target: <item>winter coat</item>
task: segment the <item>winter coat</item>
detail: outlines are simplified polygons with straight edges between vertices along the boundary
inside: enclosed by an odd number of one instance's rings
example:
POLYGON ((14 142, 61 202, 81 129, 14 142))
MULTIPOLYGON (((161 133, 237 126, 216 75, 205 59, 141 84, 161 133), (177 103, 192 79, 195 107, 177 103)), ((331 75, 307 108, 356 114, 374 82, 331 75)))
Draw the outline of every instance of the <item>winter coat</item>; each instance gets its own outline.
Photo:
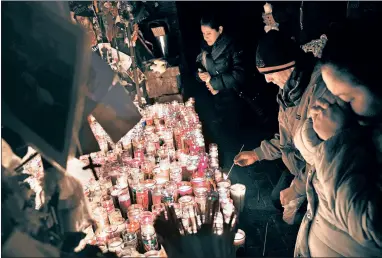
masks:
POLYGON ((307 120, 304 126, 300 128, 295 139, 296 146, 301 152, 306 160, 312 164, 314 168, 308 172, 306 188, 308 203, 307 213, 303 219, 296 241, 295 252, 295 257, 382 257, 382 167, 382 124, 373 128, 359 127, 344 130, 324 142, 319 139, 313 130, 312 121, 307 120))
POLYGON ((237 89, 244 83, 244 72, 242 56, 243 52, 237 48, 236 44, 229 36, 222 34, 216 41, 212 47, 204 45, 202 47, 202 51, 197 58, 197 63, 203 66, 206 71, 211 75, 210 83, 213 88, 222 92, 237 89), (205 58, 202 56, 205 55, 205 58))
MULTIPOLYGON (((238 49, 235 43, 229 36, 222 34, 217 40, 212 47, 205 44, 202 46, 202 50, 197 59, 197 65, 209 73, 211 77, 210 82, 211 85, 214 89, 219 91, 213 98, 216 114, 216 119, 221 120, 223 119, 230 124, 236 124, 241 120, 238 116, 241 112, 241 103, 237 92, 243 84, 245 79, 242 56, 242 51, 238 49)), ((196 78, 200 81, 199 77, 196 78)))
POLYGON ((254 150, 260 160, 273 160, 281 158, 288 169, 295 177, 292 184, 296 192, 301 195, 305 195, 305 176, 306 162, 294 145, 293 138, 297 129, 301 127, 302 123, 306 120, 310 107, 327 91, 327 89, 321 78, 319 69, 313 72, 315 60, 309 60, 303 63, 297 64, 283 90, 280 89, 277 99, 280 106, 278 115, 279 127, 279 132, 273 139, 262 141, 260 146, 254 150))

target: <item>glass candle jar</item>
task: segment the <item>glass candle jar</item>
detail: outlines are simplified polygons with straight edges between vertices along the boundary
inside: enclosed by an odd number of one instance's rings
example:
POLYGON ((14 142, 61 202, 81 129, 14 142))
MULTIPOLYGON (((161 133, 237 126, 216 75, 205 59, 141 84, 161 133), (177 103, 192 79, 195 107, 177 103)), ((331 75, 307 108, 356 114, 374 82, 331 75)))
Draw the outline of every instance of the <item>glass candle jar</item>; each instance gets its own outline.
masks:
POLYGON ((148 195, 149 190, 143 185, 139 184, 136 189, 136 200, 137 204, 141 204, 146 211, 148 209, 149 201, 149 193, 148 195))
POLYGON ((122 163, 125 165, 129 164, 133 159, 131 150, 126 150, 122 152, 121 157, 122 163))
POLYGON ((210 157, 215 158, 219 157, 218 156, 218 147, 216 143, 212 143, 210 144, 209 145, 209 153, 210 157))
POLYGON ((99 228, 104 228, 109 225, 109 221, 107 211, 102 207, 96 207, 93 211, 93 217, 96 223, 98 229, 99 228))
POLYGON ((134 159, 138 159, 142 160, 144 159, 145 149, 144 145, 142 144, 138 145, 134 148, 134 159))
POLYGON ((246 235, 244 231, 240 229, 238 229, 238 231, 235 235, 234 241, 234 245, 237 251, 238 248, 239 250, 239 248, 244 246, 245 244, 246 235))
POLYGON ((186 169, 186 173, 183 174, 185 178, 185 180, 190 180, 194 174, 195 173, 197 172, 197 165, 196 165, 192 163, 190 164, 188 164, 186 169))
POLYGON ((163 188, 160 184, 158 187, 158 185, 154 187, 152 194, 152 201, 153 205, 156 205, 161 204, 162 196, 162 192, 163 188))
POLYGON ((155 131, 155 127, 150 125, 146 125, 145 130, 145 134, 149 135, 154 133, 155 131))
POLYGON ((195 201, 199 208, 203 216, 204 214, 205 216, 206 208, 206 204, 208 192, 208 189, 204 187, 196 187, 198 188, 194 188, 195 201))
POLYGON ((122 246, 123 242, 121 238, 117 237, 115 238, 113 238, 108 241, 108 248, 109 252, 115 252, 113 253, 120 252, 122 250, 122 246))
POLYGON ((160 173, 161 177, 166 178, 170 179, 169 178, 170 164, 170 163, 168 159, 164 159, 160 161, 160 173))
POLYGON ((102 196, 101 200, 102 206, 108 213, 114 211, 115 208, 114 205, 112 197, 109 195, 106 195, 102 196))
POLYGON ((130 205, 131 205, 131 200, 129 190, 128 188, 124 188, 118 193, 118 197, 119 205, 120 209, 126 214, 130 205))
POLYGON ((124 249, 132 249, 136 250, 136 249, 138 245, 138 239, 136 231, 132 231, 126 230, 127 231, 123 232, 122 237, 124 244, 124 249))
POLYGON ((181 128, 174 128, 174 137, 176 148, 177 150, 181 150, 182 149, 181 136, 183 132, 183 129, 181 128))
POLYGON ((147 226, 143 228, 142 227, 141 232, 142 240, 145 252, 146 251, 158 250, 159 248, 159 247, 154 227, 152 226, 147 226))
MULTIPOLYGON (((152 145, 155 146, 155 149, 154 156, 155 154, 160 148, 160 140, 158 135, 154 134, 152 134, 149 138, 150 143, 154 144, 152 145)), ((151 146, 150 149, 152 151, 153 151, 151 146)))
POLYGON ((118 175, 116 179, 116 186, 117 186, 122 189, 123 188, 129 187, 128 186, 128 175, 126 173, 122 173, 118 175))
POLYGON ((103 174, 99 180, 99 184, 104 188, 109 189, 113 186, 112 182, 111 177, 104 174, 103 174))
POLYGON ((128 137, 123 137, 121 140, 123 150, 122 159, 123 161, 123 155, 126 155, 126 157, 128 156, 132 157, 132 143, 130 138, 128 137))
POLYGON ((167 202, 167 204, 176 202, 177 196, 177 186, 175 182, 169 181, 167 182, 166 182, 162 191, 162 202, 166 204, 167 202))
POLYGON ((189 206, 193 206, 195 203, 195 198, 192 196, 184 196, 180 198, 179 198, 178 202, 179 202, 181 208, 183 211, 183 208, 189 206))
POLYGON ((232 203, 228 202, 226 202, 224 206, 222 208, 223 212, 224 222, 228 224, 230 222, 233 212, 234 214, 235 209, 234 205, 232 203))
POLYGON ((129 207, 128 211, 135 210, 139 210, 143 211, 144 209, 142 205, 140 204, 133 204, 129 207))
POLYGON ((145 211, 141 213, 140 219, 140 223, 141 227, 147 225, 153 225, 154 219, 152 212, 148 211, 145 211))
POLYGON ((214 231, 214 233, 218 235, 222 235, 223 233, 223 229, 224 231, 223 226, 224 222, 222 213, 221 212, 217 212, 215 215, 214 223, 213 227, 214 231))
POLYGON ((201 187, 205 187, 207 186, 206 181, 206 179, 202 177, 195 177, 197 178, 193 178, 191 181, 192 187, 194 188, 201 187))
POLYGON ((113 211, 108 214, 109 220, 112 225, 116 223, 120 220, 123 219, 121 211, 118 209, 114 209, 113 211))
POLYGON ((167 130, 164 131, 162 135, 162 138, 164 142, 168 148, 175 148, 174 144, 173 133, 172 131, 167 129, 167 130))
POLYGON ((141 159, 137 159, 136 158, 132 159, 128 164, 127 163, 128 167, 132 168, 139 169, 142 162, 142 160, 141 159))
POLYGON ((140 225, 139 221, 135 220, 129 220, 129 221, 125 223, 127 233, 128 232, 133 233, 137 233, 140 229, 140 225))
POLYGON ((218 189, 221 188, 225 188, 229 189, 231 186, 231 181, 228 179, 224 179, 226 180, 222 180, 217 183, 217 187, 218 189))
POLYGON ((142 183, 144 186, 145 187, 150 191, 154 191, 153 190, 156 184, 156 181, 151 179, 147 179, 147 180, 142 181, 142 183))
POLYGON ((245 198, 246 189, 245 185, 241 184, 235 184, 230 187, 230 195, 232 199, 236 209, 240 212, 242 212, 244 208, 245 198))
POLYGON ((144 115, 144 118, 147 126, 153 126, 154 124, 154 120, 152 115, 148 114, 149 115, 144 115))
POLYGON ((178 165, 171 166, 170 173, 170 180, 175 182, 178 183, 182 181, 182 168, 177 164, 178 165))
POLYGON ((150 155, 155 156, 157 149, 157 148, 154 142, 148 142, 146 146, 146 154, 150 155))
POLYGON ((223 181, 223 175, 220 169, 215 169, 215 174, 214 172, 215 180, 218 184, 222 179, 223 181))
POLYGON ((219 162, 217 158, 210 158, 209 163, 209 167, 213 169, 218 169, 219 167, 219 162))
POLYGON ((119 207, 119 203, 118 198, 119 192, 123 189, 118 188, 117 186, 113 186, 110 190, 110 194, 112 198, 114 206, 115 207, 119 207))
POLYGON ((151 163, 153 167, 152 168, 153 170, 156 166, 156 162, 155 155, 146 154, 145 156, 145 160, 146 162, 150 162, 151 163))
POLYGON ((178 183, 178 192, 179 196, 193 195, 192 194, 193 190, 192 189, 192 184, 190 182, 184 181, 180 181, 182 182, 178 183))
POLYGON ((115 233, 116 237, 121 237, 123 232, 127 229, 126 228, 125 223, 126 225, 125 219, 121 218, 118 219, 114 221, 113 222, 112 226, 116 226, 116 228, 117 228, 115 233))
POLYGON ((203 198, 207 198, 208 190, 209 189, 203 186, 199 187, 195 187, 193 190, 195 197, 203 198))
POLYGON ((218 188, 219 199, 220 201, 221 202, 225 200, 230 198, 230 192, 229 188, 218 188))
POLYGON ((144 174, 144 179, 153 179, 153 170, 155 166, 156 165, 153 165, 150 161, 146 161, 146 159, 142 164, 141 169, 144 174))
POLYGON ((207 155, 201 155, 200 159, 199 160, 198 169, 199 173, 201 173, 203 177, 204 175, 204 174, 207 169, 209 164, 209 160, 207 155))
POLYGON ((128 216, 129 222, 138 222, 138 224, 140 220, 140 216, 143 211, 139 210, 132 210, 128 211, 128 216))

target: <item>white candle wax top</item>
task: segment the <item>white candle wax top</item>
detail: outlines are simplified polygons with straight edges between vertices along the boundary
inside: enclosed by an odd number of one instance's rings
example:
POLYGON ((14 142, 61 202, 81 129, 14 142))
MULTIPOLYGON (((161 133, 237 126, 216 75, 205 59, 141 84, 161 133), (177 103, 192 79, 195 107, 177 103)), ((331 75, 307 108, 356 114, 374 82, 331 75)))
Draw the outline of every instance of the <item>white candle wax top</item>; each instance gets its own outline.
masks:
POLYGON ((235 235, 234 243, 235 245, 239 245, 244 244, 246 236, 244 231, 240 229, 239 229, 237 233, 235 235))
POLYGON ((242 193, 246 191, 246 189, 245 185, 241 184, 235 184, 230 187, 232 192, 242 193))
POLYGON ((187 191, 191 189, 191 186, 185 185, 180 187, 179 188, 178 190, 182 192, 187 191))

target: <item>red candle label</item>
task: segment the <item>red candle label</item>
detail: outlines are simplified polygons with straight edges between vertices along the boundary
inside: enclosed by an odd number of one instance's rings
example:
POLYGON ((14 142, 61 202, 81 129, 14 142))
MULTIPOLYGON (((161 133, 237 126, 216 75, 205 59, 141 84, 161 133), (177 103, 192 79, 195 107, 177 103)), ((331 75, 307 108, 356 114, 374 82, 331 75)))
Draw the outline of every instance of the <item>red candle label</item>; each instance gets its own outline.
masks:
POLYGON ((148 207, 148 191, 146 190, 141 192, 139 191, 136 192, 136 196, 137 204, 141 204, 147 211, 148 207))

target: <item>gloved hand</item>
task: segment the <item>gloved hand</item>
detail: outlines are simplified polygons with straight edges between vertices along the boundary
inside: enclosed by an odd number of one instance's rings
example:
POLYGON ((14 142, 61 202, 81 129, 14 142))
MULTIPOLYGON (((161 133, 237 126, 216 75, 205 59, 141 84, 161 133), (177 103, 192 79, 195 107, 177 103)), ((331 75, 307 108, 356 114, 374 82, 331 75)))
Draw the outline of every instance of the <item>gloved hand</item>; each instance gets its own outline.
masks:
POLYGON ((253 151, 244 151, 235 156, 234 161, 235 164, 241 166, 241 167, 246 166, 248 166, 254 163, 259 160, 259 159, 255 152, 253 151))

